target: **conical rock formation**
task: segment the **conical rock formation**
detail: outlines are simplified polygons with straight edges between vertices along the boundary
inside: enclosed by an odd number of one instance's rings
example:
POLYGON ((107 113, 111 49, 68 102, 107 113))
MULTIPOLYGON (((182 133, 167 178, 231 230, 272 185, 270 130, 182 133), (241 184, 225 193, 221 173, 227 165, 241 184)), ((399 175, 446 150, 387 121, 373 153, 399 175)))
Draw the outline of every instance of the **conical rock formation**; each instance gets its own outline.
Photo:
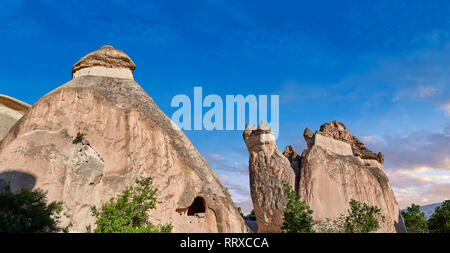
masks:
POLYGON ((63 217, 65 224, 73 223, 72 231, 83 232, 95 225, 89 210, 92 205, 98 206, 120 193, 126 186, 133 185, 136 178, 152 176, 154 186, 158 189, 157 198, 161 203, 150 213, 151 221, 155 224, 173 224, 173 232, 248 232, 246 225, 232 201, 229 193, 205 160, 178 127, 157 107, 153 101, 137 83, 132 80, 134 65, 124 53, 109 47, 104 47, 84 57, 74 66, 73 75, 74 79, 41 98, 10 131, 0 144, 0 184, 11 180, 13 191, 23 186, 41 189, 48 192, 48 201, 63 201, 67 217, 63 217), (75 144, 71 143, 78 132, 85 135, 82 143, 75 144))

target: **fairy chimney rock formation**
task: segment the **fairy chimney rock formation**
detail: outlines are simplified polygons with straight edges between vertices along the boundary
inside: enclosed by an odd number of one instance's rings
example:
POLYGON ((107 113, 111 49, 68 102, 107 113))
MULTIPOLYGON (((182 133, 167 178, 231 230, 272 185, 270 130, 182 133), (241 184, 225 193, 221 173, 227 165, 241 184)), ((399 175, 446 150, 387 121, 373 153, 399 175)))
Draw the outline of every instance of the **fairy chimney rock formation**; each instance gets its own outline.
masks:
POLYGON ((262 122, 258 128, 247 126, 243 133, 243 137, 249 153, 249 170, 251 191, 251 195, 258 227, 258 232, 262 233, 281 232, 279 224, 281 224, 283 219, 282 210, 288 200, 284 192, 284 184, 287 183, 294 187, 295 183, 295 172, 291 167, 289 162, 277 148, 274 135, 266 123, 262 122))
POLYGON ((72 73, 73 78, 76 78, 87 75, 108 77, 129 79, 133 79, 133 74, 132 74, 136 67, 132 60, 124 53, 122 51, 115 49, 111 46, 104 46, 99 49, 85 56, 81 59, 73 66, 72 73))
POLYGON ((323 124, 317 132, 311 137, 305 137, 306 143, 310 142, 334 153, 346 156, 352 155, 358 158, 361 163, 383 169, 382 163, 384 162, 384 156, 380 151, 377 155, 367 148, 365 146, 356 136, 352 136, 343 123, 336 121, 323 124))
POLYGON ((319 131, 314 132, 306 128, 303 134, 307 147, 299 157, 291 145, 287 147, 282 156, 276 155, 280 153, 274 141, 269 144, 259 143, 264 148, 256 148, 258 145, 249 145, 250 136, 254 135, 253 140, 261 133, 256 130, 246 130, 243 135, 249 150, 250 186, 258 224, 268 221, 266 217, 278 217, 271 220, 272 224, 265 227, 264 232, 278 232, 283 219, 276 216, 267 214, 281 214, 284 209, 283 202, 272 195, 264 198, 268 193, 279 192, 283 182, 295 180, 296 184, 296 190, 312 209, 314 220, 319 221, 332 220, 348 212, 350 199, 354 199, 380 208, 385 220, 380 227, 379 232, 405 232, 405 228, 400 215, 400 211, 395 197, 383 168, 384 156, 381 152, 376 154, 371 151, 356 137, 352 136, 344 124, 340 122, 334 121, 322 125, 319 131), (274 173, 274 171, 284 171, 286 176, 269 180, 263 177, 269 173, 274 173), (291 171, 295 171, 295 176, 292 176, 291 171))
POLYGON ((380 224, 379 232, 406 232, 397 202, 383 167, 384 157, 381 153, 376 154, 371 151, 356 137, 351 135, 344 124, 340 122, 334 121, 322 125, 312 138, 308 136, 305 141, 313 143, 302 153, 300 178, 298 188, 298 192, 309 205, 313 211, 313 217, 317 220, 336 219, 342 214, 346 214, 349 207, 348 203, 352 199, 379 207, 386 220, 380 224))
POLYGON ((25 187, 47 191, 48 201, 63 201, 62 225, 73 224, 71 231, 84 232, 90 228, 94 229, 95 220, 90 211, 91 206, 99 206, 122 192, 126 187, 134 184, 137 178, 153 177, 153 186, 158 189, 156 197, 160 203, 149 213, 152 224, 173 224, 173 232, 248 232, 248 229, 234 204, 228 191, 205 160, 180 129, 161 111, 143 89, 133 79, 132 72, 135 67, 130 58, 123 52, 107 46, 85 56, 73 67, 73 79, 41 98, 8 133, 0 144, 0 185, 10 181, 13 191, 25 187), (85 135, 82 142, 74 144, 73 141, 79 132, 85 135))
POLYGON ((7 133, 8 133, 12 126, 29 110, 31 106, 23 102, 8 96, 0 94, 0 142, 7 133))

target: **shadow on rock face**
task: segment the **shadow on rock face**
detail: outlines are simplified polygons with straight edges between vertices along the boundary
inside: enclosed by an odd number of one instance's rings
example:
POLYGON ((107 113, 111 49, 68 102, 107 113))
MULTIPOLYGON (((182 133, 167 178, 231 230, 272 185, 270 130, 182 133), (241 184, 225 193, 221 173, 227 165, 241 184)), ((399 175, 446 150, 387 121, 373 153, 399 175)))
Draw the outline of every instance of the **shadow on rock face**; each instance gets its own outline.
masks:
POLYGON ((402 215, 401 217, 401 212, 399 213, 398 222, 395 222, 394 225, 396 229, 397 232, 400 233, 407 233, 407 232, 404 222, 402 215))
POLYGON ((11 184, 11 190, 14 192, 18 191, 24 187, 30 190, 34 188, 36 182, 36 178, 33 175, 26 173, 15 171, 7 171, 5 172, 0 173, 0 190, 3 190, 6 185, 7 185, 9 181, 11 184))
POLYGON ((252 233, 257 233, 258 229, 258 226, 256 220, 253 220, 245 219, 246 224, 249 228, 252 233))

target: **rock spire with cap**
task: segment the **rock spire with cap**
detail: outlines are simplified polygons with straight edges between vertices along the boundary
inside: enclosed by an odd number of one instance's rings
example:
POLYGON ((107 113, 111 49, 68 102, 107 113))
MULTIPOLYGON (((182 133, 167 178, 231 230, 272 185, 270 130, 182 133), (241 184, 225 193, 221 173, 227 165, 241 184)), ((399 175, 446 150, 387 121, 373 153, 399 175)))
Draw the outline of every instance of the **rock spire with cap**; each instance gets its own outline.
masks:
POLYGON ((124 53, 111 47, 103 47, 81 59, 73 68, 73 79, 44 96, 17 122, 0 142, 0 188, 10 182, 12 191, 18 191, 24 187, 45 191, 48 202, 62 201, 64 205, 60 226, 64 227, 70 224, 69 232, 85 232, 90 229, 95 229, 95 217, 91 215, 90 206, 99 207, 122 192, 126 187, 134 185, 136 179, 149 177, 153 179, 152 186, 159 189, 155 196, 160 202, 148 213, 150 222, 156 225, 173 224, 172 232, 191 233, 212 232, 231 233, 248 232, 248 228, 232 200, 230 193, 206 161, 181 130, 159 108, 139 84, 132 79, 133 63, 124 53), (73 140, 79 133, 83 133, 83 141, 75 144, 73 140))
POLYGON ((307 147, 300 156, 290 145, 281 155, 274 138, 267 138, 271 133, 270 129, 262 130, 267 127, 262 123, 258 128, 248 126, 243 133, 243 137, 249 151, 249 170, 251 194, 259 233, 280 232, 280 227, 283 223, 283 212, 285 208, 287 199, 284 190, 283 183, 289 183, 297 193, 311 208, 316 230, 323 231, 324 225, 334 225, 330 221, 338 218, 349 209, 348 203, 352 199, 380 208, 381 214, 386 218, 380 223, 379 232, 402 232, 406 231, 395 196, 383 167, 384 156, 381 152, 376 154, 369 150, 357 137, 352 135, 343 123, 336 121, 332 121, 321 126, 319 131, 314 132, 306 127, 303 134, 307 147))
POLYGON ((81 76, 91 75, 94 76, 103 76, 108 77, 129 79, 133 79, 133 72, 136 67, 130 57, 120 50, 115 49, 111 46, 104 46, 99 49, 95 51, 88 54, 79 60, 74 66, 72 70, 72 76, 74 79, 81 76))
POLYGON ((287 183, 294 187, 296 178, 295 171, 291 168, 290 163, 279 150, 276 144, 274 135, 269 125, 261 120, 259 127, 247 125, 243 135, 249 154, 249 165, 250 187, 251 196, 258 226, 258 232, 264 233, 277 232, 281 232, 280 225, 283 221, 283 209, 287 202, 287 196, 284 191, 284 184, 287 183))

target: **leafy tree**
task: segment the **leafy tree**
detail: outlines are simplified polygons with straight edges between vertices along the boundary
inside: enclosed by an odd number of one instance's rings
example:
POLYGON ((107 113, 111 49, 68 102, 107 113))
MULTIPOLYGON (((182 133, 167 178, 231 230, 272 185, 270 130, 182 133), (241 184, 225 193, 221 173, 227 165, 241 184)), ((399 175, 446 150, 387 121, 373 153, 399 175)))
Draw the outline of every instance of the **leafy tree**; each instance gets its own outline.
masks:
POLYGON ((59 215, 62 210, 62 202, 52 202, 47 205, 45 194, 40 190, 31 191, 23 187, 19 193, 12 193, 9 182, 0 193, 0 233, 37 233, 66 232, 69 227, 63 228, 58 226, 60 216, 59 215))
POLYGON ((350 209, 347 216, 342 216, 336 221, 338 227, 340 227, 343 232, 348 233, 364 233, 373 232, 378 230, 380 226, 380 221, 384 223, 385 217, 381 215, 381 211, 378 207, 374 206, 370 206, 364 203, 352 199, 349 203, 350 209))
POLYGON ((120 195, 106 203, 99 210, 94 206, 91 207, 91 212, 96 218, 96 226, 95 233, 170 233, 173 225, 157 226, 148 221, 148 211, 155 208, 157 203, 155 196, 157 189, 152 187, 152 178, 149 177, 142 180, 137 179, 136 182, 137 186, 131 186, 126 188, 120 195))
POLYGON ((312 211, 307 204, 303 201, 301 201, 300 196, 293 190, 289 184, 284 184, 285 190, 288 200, 286 207, 283 213, 283 223, 281 229, 283 233, 313 233, 314 231, 312 227, 312 211))
POLYGON ((424 233, 428 231, 427 219, 426 218, 424 213, 420 211, 420 206, 418 205, 412 204, 410 208, 409 206, 406 211, 402 211, 401 214, 405 222, 405 225, 408 232, 413 233, 424 233))
POLYGON ((428 225, 430 232, 435 233, 450 233, 450 200, 447 200, 443 202, 442 206, 436 208, 435 211, 429 220, 429 225, 428 225))
POLYGON ((246 215, 244 218, 248 220, 254 220, 252 221, 256 220, 255 211, 253 210, 249 213, 251 214, 246 215))

